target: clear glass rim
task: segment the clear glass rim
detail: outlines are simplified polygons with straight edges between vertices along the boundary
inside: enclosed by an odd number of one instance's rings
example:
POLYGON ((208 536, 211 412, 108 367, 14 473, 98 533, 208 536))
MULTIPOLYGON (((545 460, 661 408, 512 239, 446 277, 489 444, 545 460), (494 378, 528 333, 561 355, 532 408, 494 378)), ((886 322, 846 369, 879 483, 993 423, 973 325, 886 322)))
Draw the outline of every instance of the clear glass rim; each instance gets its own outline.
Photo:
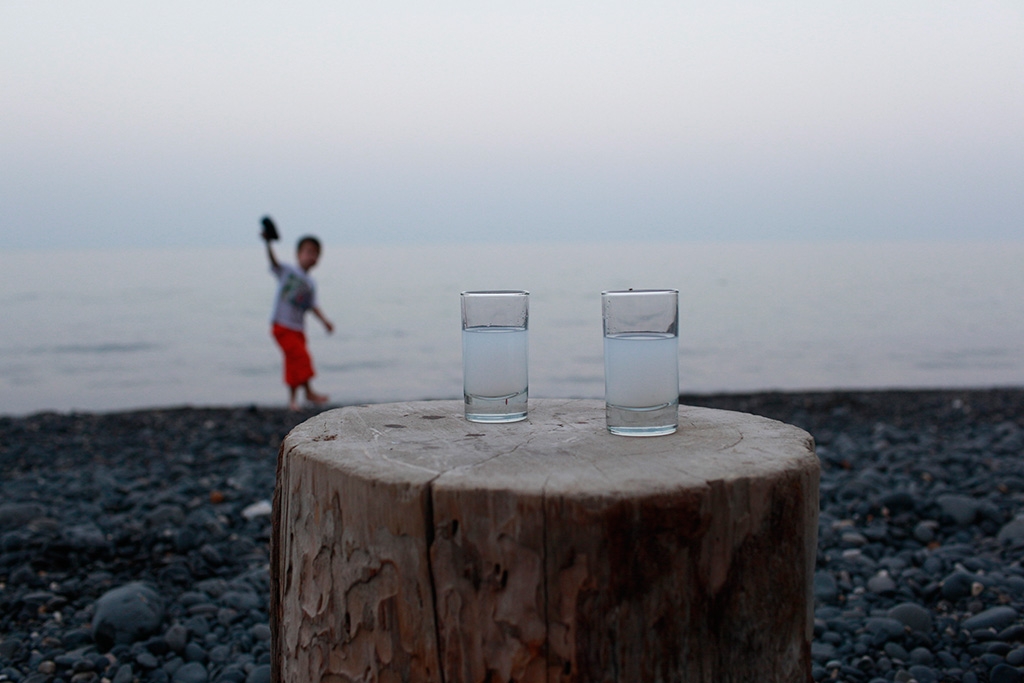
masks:
POLYGON ((601 292, 601 296, 628 296, 637 295, 674 294, 678 295, 679 291, 678 289, 630 289, 626 290, 606 290, 601 292))
POLYGON ((470 290, 461 292, 460 296, 466 297, 479 296, 528 296, 529 292, 525 290, 470 290))

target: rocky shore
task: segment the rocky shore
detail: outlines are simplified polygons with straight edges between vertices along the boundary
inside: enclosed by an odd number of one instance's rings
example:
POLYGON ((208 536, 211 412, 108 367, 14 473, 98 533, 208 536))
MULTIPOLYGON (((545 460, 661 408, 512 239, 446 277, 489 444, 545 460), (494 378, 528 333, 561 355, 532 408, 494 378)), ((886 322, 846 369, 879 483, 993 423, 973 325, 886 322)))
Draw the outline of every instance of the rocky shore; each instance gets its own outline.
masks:
MULTIPOLYGON (((277 450, 285 433, 310 415, 254 407, 231 409, 170 409, 111 414, 45 414, 0 418, 0 681, 84 683, 100 682, 255 683, 269 680, 268 547, 277 450)), ((684 403, 751 412, 801 426, 815 437, 822 468, 815 630, 812 654, 815 681, 1012 683, 1024 677, 1024 389, 976 391, 830 392, 683 397, 684 403)))

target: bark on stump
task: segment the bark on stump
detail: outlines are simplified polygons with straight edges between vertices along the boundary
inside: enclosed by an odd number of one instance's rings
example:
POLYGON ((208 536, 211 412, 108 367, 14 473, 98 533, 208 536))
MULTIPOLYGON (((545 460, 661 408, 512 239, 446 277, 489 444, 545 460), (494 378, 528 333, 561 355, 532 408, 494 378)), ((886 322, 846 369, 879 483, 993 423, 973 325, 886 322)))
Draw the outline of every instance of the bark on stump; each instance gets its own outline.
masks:
POLYGON ((506 425, 479 425, 463 420, 461 401, 439 401, 360 406, 326 412, 293 429, 281 447, 274 505, 271 616, 274 681, 315 681, 508 682, 809 681, 819 473, 812 437, 796 427, 748 414, 681 406, 679 432, 666 437, 626 438, 607 434, 602 401, 531 400, 529 421, 506 425))

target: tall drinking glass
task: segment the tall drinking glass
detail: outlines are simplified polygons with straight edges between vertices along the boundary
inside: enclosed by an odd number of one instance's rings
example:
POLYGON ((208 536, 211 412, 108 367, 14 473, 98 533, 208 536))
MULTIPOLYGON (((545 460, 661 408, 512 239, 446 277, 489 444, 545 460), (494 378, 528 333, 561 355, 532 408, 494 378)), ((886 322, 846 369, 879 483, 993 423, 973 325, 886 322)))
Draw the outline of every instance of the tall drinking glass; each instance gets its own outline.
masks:
POLYGON ((465 419, 474 422, 503 423, 524 420, 527 415, 528 383, 528 327, 529 293, 521 290, 498 290, 494 291, 467 291, 461 293, 465 419))
POLYGON ((656 436, 674 433, 678 427, 678 290, 652 290, 606 291, 602 293, 605 376, 606 424, 610 433, 627 436, 656 436))

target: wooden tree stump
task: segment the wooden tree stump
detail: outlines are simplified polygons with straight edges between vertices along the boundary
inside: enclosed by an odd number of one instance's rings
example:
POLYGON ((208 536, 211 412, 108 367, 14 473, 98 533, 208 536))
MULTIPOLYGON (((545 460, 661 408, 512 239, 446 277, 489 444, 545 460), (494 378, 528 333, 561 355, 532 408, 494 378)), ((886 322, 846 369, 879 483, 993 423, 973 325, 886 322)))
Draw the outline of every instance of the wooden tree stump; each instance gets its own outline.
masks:
POLYGON ((747 414, 681 406, 679 432, 665 437, 623 438, 605 430, 603 401, 531 400, 528 422, 486 426, 465 421, 458 400, 351 407, 324 413, 293 429, 281 447, 274 507, 271 613, 274 681, 396 681, 452 683, 517 682, 810 681, 810 645, 813 628, 812 580, 816 554, 819 468, 811 436, 793 426, 747 414))

